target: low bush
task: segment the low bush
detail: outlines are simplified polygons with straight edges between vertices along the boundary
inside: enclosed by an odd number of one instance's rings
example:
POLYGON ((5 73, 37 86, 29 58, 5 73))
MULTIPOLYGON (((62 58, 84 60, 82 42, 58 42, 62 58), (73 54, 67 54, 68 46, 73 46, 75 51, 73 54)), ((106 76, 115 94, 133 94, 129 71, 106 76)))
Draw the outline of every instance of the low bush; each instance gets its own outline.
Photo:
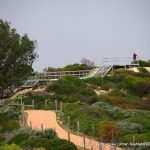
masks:
POLYGON ((13 131, 19 128, 20 126, 19 122, 15 120, 12 120, 9 116, 8 118, 7 114, 3 113, 4 114, 0 114, 0 133, 13 131))
POLYGON ((1 145, 0 150, 22 150, 20 147, 14 144, 8 145, 7 144, 2 146, 1 145))
POLYGON ((116 84, 112 83, 113 82, 109 82, 101 86, 101 89, 104 90, 108 91, 108 90, 116 88, 116 84))
POLYGON ((99 133, 101 137, 102 137, 105 142, 110 142, 115 139, 117 139, 120 135, 118 127, 116 123, 116 122, 111 121, 107 122, 109 121, 105 122, 101 122, 100 125, 100 129, 99 133))
POLYGON ((126 77, 125 81, 126 87, 128 90, 134 94, 140 96, 138 97, 142 97, 150 93, 150 79, 148 78, 143 78, 131 76, 127 76, 129 77, 126 77))
POLYGON ((30 134, 28 133, 18 133, 20 134, 16 134, 15 137, 8 143, 13 143, 19 145, 23 142, 29 139, 30 138, 30 134))
POLYGON ((22 148, 23 146, 23 149, 27 150, 31 148, 38 148, 42 147, 46 149, 47 150, 77 150, 76 146, 72 143, 65 140, 59 139, 52 139, 38 138, 39 139, 34 139, 28 140, 22 143, 21 146, 22 148))
POLYGON ((136 62, 138 63, 140 67, 150 67, 150 61, 146 61, 140 60, 136 62))
POLYGON ((51 72, 64 71, 73 71, 86 70, 90 70, 94 68, 89 66, 88 66, 84 64, 79 64, 78 63, 74 64, 68 65, 62 68, 57 68, 47 67, 49 68, 45 71, 51 72))
POLYGON ((65 76, 63 77, 49 85, 46 89, 47 92, 55 92, 57 94, 62 94, 60 95, 65 94, 74 94, 74 92, 76 92, 83 87, 85 87, 85 85, 79 78, 72 76, 65 76))
POLYGON ((138 70, 141 72, 139 73, 149 74, 149 72, 144 68, 143 67, 139 67, 138 70))
POLYGON ((56 138, 56 132, 52 129, 46 129, 42 131, 33 131, 32 134, 33 137, 35 138, 39 137, 37 138, 45 138, 49 139, 56 138))
POLYGON ((137 134, 132 134, 126 135, 120 138, 119 137, 119 142, 129 143, 134 141, 133 140, 135 141, 133 142, 150 142, 150 131, 149 133, 137 134))
POLYGON ((76 77, 72 76, 65 76, 59 79, 59 80, 54 82, 47 87, 46 91, 49 92, 54 92, 55 94, 54 93, 53 97, 58 98, 59 101, 67 102, 71 103, 72 102, 84 102, 90 104, 96 102, 97 100, 96 94, 93 89, 87 86, 83 81, 76 77))
POLYGON ((107 80, 107 79, 105 76, 104 78, 100 77, 91 77, 93 78, 89 78, 82 80, 86 83, 91 84, 98 86, 104 85, 109 82, 107 80))

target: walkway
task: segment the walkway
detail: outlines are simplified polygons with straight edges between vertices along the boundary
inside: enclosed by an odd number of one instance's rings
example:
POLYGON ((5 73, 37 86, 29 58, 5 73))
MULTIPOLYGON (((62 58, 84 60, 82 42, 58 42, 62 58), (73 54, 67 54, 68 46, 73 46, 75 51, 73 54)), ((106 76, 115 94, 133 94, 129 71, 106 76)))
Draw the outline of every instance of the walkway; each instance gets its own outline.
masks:
MULTIPOLYGON (((56 113, 52 111, 38 110, 28 110, 24 111, 28 114, 27 122, 29 126, 30 124, 30 120, 32 123, 32 129, 39 130, 41 130, 41 124, 43 124, 43 129, 51 128, 55 129, 56 132, 59 138, 68 140, 68 132, 61 127, 60 126, 57 122, 56 117, 56 113)), ((92 150, 100 150, 99 145, 98 147, 99 143, 98 142, 92 139, 86 138, 85 137, 86 148, 92 150), (91 145, 93 145, 92 147, 91 149, 91 145)), ((80 147, 83 147, 83 137, 72 134, 70 134, 70 141, 72 142, 76 145, 80 147)), ((103 143, 101 150, 113 150, 113 149, 110 145, 106 144, 104 145, 103 143)), ((122 150, 119 148, 115 149, 118 150, 122 150)))

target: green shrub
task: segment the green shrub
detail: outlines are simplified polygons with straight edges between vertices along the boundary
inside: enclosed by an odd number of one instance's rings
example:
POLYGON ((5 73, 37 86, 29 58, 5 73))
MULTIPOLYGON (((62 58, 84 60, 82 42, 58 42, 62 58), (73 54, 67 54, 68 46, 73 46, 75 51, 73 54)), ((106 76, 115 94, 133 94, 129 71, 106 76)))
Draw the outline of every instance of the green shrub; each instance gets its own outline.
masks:
POLYGON ((12 145, 5 145, 0 147, 0 150, 20 150, 22 149, 18 146, 14 144, 10 144, 12 145))
POLYGON ((8 143, 13 143, 19 145, 23 142, 29 139, 30 138, 30 134, 28 133, 18 133, 20 134, 16 134, 15 137, 8 143))
POLYGON ((57 94, 62 94, 60 95, 65 94, 73 94, 79 90, 80 88, 85 86, 85 85, 79 78, 72 76, 65 76, 63 77, 49 85, 46 90, 48 92, 55 92, 57 94))
POLYGON ((19 122, 15 120, 10 119, 9 116, 8 117, 6 113, 2 113, 4 114, 0 114, 0 132, 6 132, 13 131, 19 128, 20 126, 19 122))
POLYGON ((136 62, 138 63, 140 67, 150 67, 150 61, 146 61, 140 60, 136 62))
POLYGON ((56 68, 48 67, 47 71, 50 72, 64 71, 73 71, 86 70, 90 70, 94 68, 89 66, 88 66, 84 64, 79 64, 75 63, 77 64, 71 64, 66 66, 62 68, 56 68))
POLYGON ((37 139, 33 139, 23 142, 21 145, 25 150, 31 148, 31 147, 34 148, 38 148, 42 147, 47 149, 45 150, 77 150, 76 146, 72 143, 69 142, 65 140, 59 139, 49 139, 39 138, 37 139))
POLYGON ((120 121, 119 123, 118 121, 118 126, 119 128, 123 134, 123 135, 137 133, 142 133, 143 131, 143 125, 139 123, 130 122, 126 121, 120 121))
POLYGON ((150 93, 150 79, 148 78, 143 78, 131 76, 127 76, 129 77, 126 77, 125 81, 127 89, 134 94, 139 96, 142 97, 150 93))
POLYGON ((138 70, 142 73, 149 74, 149 73, 146 69, 142 67, 138 67, 138 70))
POLYGON ((113 82, 110 82, 106 83, 106 84, 101 86, 101 89, 104 90, 109 91, 107 90, 114 89, 116 86, 116 84, 112 83, 113 82))
POLYGON ((106 78, 104 77, 105 78, 99 77, 91 77, 93 78, 89 78, 82 80, 86 83, 91 84, 98 86, 100 86, 106 84, 108 82, 106 78))
POLYGON ((68 103, 75 102, 79 102, 79 101, 88 103, 89 104, 93 103, 97 101, 96 93, 81 80, 79 78, 72 76, 65 76, 59 79, 59 80, 54 82, 47 87, 46 91, 51 92, 55 92, 55 95, 53 97, 64 102, 70 102, 68 103))
POLYGON ((134 141, 137 142, 150 142, 150 131, 149 133, 137 134, 132 134, 126 135, 120 138, 119 137, 119 142, 121 142, 128 143, 133 142, 133 138, 134 136, 134 141))
POLYGON ((0 145, 4 142, 5 138, 0 135, 0 145))
POLYGON ((90 70, 94 68, 89 66, 88 66, 84 64, 71 64, 73 65, 68 65, 63 68, 64 71, 73 71, 86 70, 90 70))
POLYGON ((32 136, 35 138, 39 137, 40 138, 45 138, 49 139, 56 138, 56 132, 52 129, 46 129, 42 131, 33 131, 32 136))

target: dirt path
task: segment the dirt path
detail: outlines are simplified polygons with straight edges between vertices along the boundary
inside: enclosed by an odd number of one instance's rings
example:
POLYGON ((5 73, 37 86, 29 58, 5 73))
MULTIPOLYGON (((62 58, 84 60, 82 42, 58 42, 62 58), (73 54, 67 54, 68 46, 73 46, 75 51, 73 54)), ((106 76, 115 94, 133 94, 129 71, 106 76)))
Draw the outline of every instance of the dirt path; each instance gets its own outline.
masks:
POLYGON ((30 89, 26 89, 16 92, 10 99, 12 100, 17 98, 18 96, 29 92, 32 91, 32 88, 28 88, 30 89))
MULTIPOLYGON (((27 122, 29 126, 30 124, 30 120, 32 123, 32 128, 36 130, 41 130, 41 124, 43 124, 43 127, 44 129, 51 128, 55 129, 59 138, 68 140, 68 132, 58 125, 56 118, 56 113, 52 111, 38 110, 27 110, 25 111, 28 115, 27 122)), ((100 150, 98 144, 99 146, 99 143, 93 139, 85 138, 86 147, 87 149, 91 149, 91 145, 93 145, 92 147, 93 149, 91 150, 100 150)), ((72 134, 70 134, 70 141, 74 143, 76 145, 80 147, 83 147, 83 137, 72 134)), ((113 150, 111 146, 107 144, 102 144, 103 149, 101 150, 113 150)), ((117 148, 117 150, 122 150, 119 148, 117 148)))

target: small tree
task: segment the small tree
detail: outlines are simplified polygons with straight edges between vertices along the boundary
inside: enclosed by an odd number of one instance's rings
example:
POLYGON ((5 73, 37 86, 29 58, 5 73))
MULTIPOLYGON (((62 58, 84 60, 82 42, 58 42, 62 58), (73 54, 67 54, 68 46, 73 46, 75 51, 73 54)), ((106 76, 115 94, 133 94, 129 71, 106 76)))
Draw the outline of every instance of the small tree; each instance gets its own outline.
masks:
POLYGON ((105 142, 109 142, 113 141, 114 143, 114 141, 119 135, 119 133, 118 128, 116 123, 111 121, 107 121, 109 122, 104 122, 100 123, 100 136, 103 138, 105 142))
POLYGON ((4 91, 7 89, 13 90, 11 89, 14 87, 20 85, 22 78, 27 74, 33 72, 32 65, 34 61, 37 57, 37 55, 34 50, 36 47, 36 41, 30 40, 27 34, 25 34, 22 36, 19 35, 16 31, 16 29, 11 28, 9 23, 2 20, 0 20, 0 94, 3 98, 4 91))
POLYGON ((92 61, 88 59, 84 58, 82 58, 80 62, 82 63, 80 64, 84 64, 90 67, 94 67, 95 65, 96 64, 92 61))

